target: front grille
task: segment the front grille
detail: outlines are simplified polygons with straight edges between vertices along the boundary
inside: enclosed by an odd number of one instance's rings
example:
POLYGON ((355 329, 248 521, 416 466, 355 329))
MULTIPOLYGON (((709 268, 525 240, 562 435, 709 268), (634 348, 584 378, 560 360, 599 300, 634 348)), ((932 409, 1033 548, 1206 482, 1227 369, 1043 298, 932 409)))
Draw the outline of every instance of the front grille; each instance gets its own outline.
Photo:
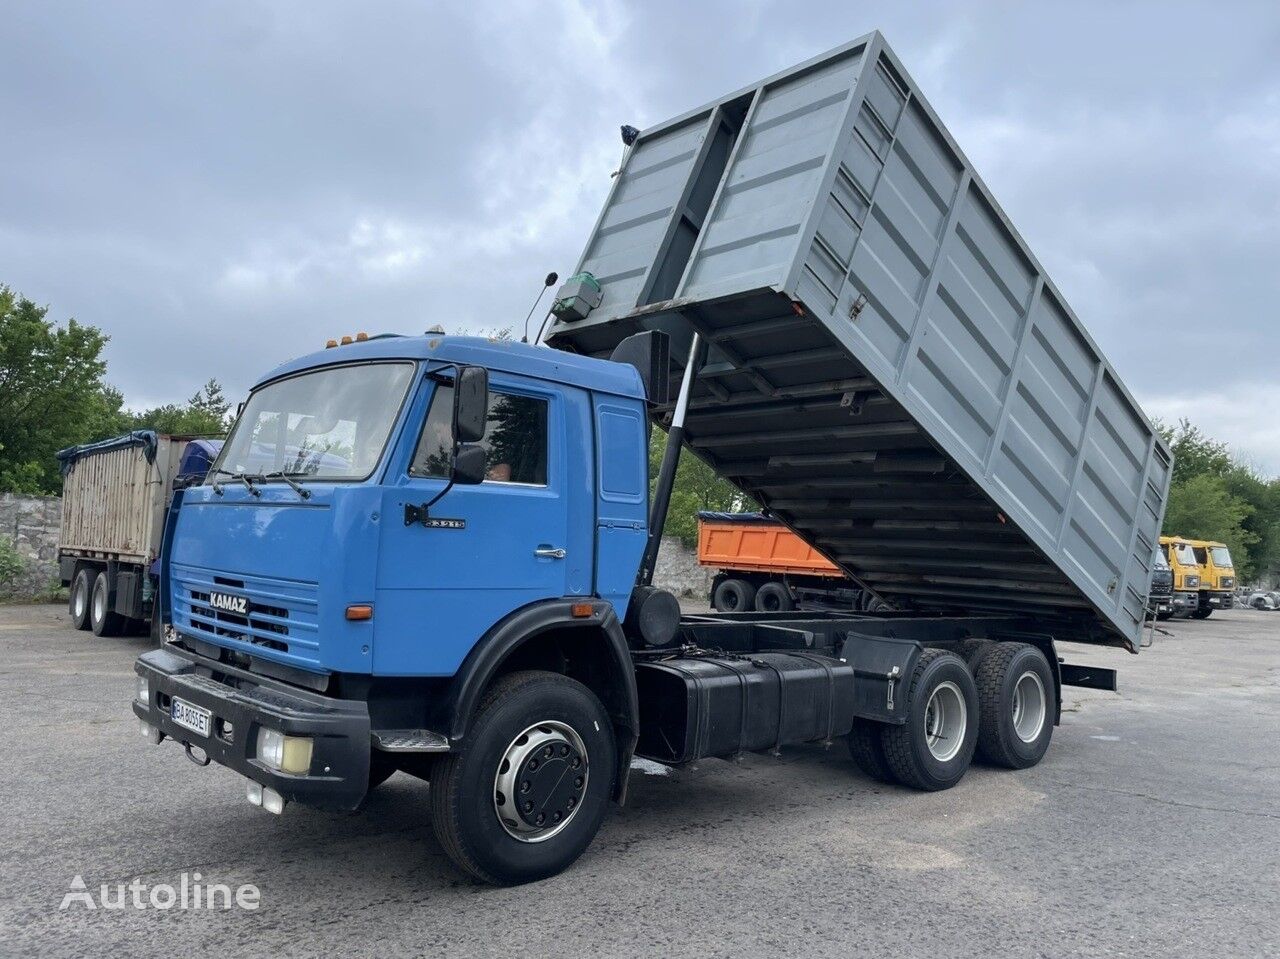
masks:
POLYGON ((248 652, 276 654, 269 658, 308 665, 319 663, 317 585, 312 583, 244 575, 216 575, 211 571, 173 564, 174 625, 223 646, 248 652), (213 590, 247 599, 247 613, 241 614, 213 607, 210 595, 213 590))

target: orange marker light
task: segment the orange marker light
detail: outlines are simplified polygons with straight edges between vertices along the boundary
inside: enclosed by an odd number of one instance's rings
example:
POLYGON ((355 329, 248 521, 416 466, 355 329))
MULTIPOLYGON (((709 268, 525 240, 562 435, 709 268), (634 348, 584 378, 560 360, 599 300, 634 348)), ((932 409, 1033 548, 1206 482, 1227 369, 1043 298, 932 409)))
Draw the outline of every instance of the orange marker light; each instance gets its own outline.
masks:
POLYGON ((363 342, 368 340, 368 336, 367 332, 357 332, 354 339, 358 342, 363 342))
POLYGON ((373 615, 373 609, 372 605, 362 604, 350 605, 346 608, 346 619, 352 621, 363 621, 372 619, 373 615))
POLYGON ((335 339, 330 339, 326 341, 325 348, 336 348, 338 345, 338 341, 335 339))
POLYGON ((572 605, 571 610, 572 616, 576 618, 586 618, 593 615, 594 609, 592 603, 577 603, 572 605))
POLYGON ((349 335, 345 335, 341 337, 341 345, 349 345, 353 342, 353 338, 349 335))

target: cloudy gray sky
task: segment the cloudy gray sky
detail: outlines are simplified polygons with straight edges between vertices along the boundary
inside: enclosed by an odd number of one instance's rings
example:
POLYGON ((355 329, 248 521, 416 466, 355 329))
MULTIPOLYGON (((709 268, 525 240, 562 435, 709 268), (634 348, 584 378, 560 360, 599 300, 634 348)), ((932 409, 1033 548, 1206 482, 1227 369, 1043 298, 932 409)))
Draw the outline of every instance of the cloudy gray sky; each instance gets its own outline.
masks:
POLYGON ((572 269, 620 158, 619 123, 646 126, 879 27, 1069 300, 1151 415, 1191 417, 1270 473, 1280 473, 1280 100, 1280 3, 1048 3, 487 2, 51 3, 6 2, 0 74, 0 283, 110 333, 109 376, 134 408, 183 399, 211 375, 239 397, 258 374, 343 332, 490 329, 520 322, 545 271, 572 269))

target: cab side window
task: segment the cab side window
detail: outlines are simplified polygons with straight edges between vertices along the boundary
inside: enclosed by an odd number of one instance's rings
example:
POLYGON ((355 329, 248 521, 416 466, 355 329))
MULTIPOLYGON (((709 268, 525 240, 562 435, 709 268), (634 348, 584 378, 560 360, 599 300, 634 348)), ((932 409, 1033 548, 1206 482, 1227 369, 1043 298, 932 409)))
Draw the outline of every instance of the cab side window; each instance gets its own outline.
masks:
MULTIPOLYGON (((506 482, 545 486, 547 482, 548 444, 547 440, 548 404, 546 400, 490 390, 487 429, 481 444, 486 450, 486 482, 506 482)), ((451 385, 443 384, 437 387, 431 403, 410 469, 412 476, 448 478, 454 440, 451 429, 453 394, 451 385)))

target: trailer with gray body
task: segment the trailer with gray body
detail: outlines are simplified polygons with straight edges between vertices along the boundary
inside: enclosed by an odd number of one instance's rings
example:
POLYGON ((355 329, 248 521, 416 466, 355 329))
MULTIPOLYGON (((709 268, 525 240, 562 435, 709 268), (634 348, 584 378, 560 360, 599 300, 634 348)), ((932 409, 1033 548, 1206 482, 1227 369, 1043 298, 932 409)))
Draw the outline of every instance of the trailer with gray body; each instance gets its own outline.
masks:
POLYGON ((632 143, 577 269, 599 281, 602 302, 584 318, 565 310, 548 333, 554 347, 602 357, 637 330, 664 330, 679 364, 702 348, 683 433, 688 447, 870 590, 901 609, 997 612, 1032 616, 1059 637, 1137 647, 1170 476, 1171 453, 882 37, 877 32, 643 132, 632 143))

